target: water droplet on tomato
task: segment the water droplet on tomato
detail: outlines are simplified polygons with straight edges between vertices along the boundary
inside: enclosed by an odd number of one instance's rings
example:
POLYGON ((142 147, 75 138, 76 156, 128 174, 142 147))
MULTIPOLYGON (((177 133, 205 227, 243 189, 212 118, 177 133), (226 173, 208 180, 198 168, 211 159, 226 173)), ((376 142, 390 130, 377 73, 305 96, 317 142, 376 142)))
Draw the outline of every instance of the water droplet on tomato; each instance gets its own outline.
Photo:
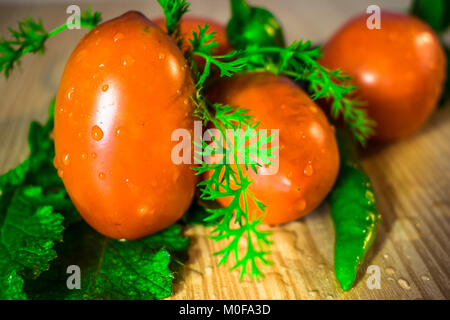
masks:
POLYGON ((64 173, 63 169, 58 169, 57 173, 60 178, 63 178, 64 173))
POLYGON ((115 34, 114 38, 114 42, 117 42, 121 40, 125 37, 123 33, 119 33, 115 34))
POLYGON ((86 153, 82 153, 81 156, 82 159, 86 160, 88 156, 86 153))
POLYGON ((92 158, 95 159, 97 158, 97 154, 94 152, 92 152, 91 155, 92 158))
POLYGON ((123 131, 123 129, 124 128, 120 127, 116 129, 115 134, 117 137, 121 135, 123 131))
POLYGON ((104 172, 100 172, 98 175, 99 179, 104 180, 105 178, 106 177, 104 172))
POLYGON ((305 167, 304 172, 304 174, 309 177, 313 175, 314 171, 314 170, 311 164, 309 164, 305 167))
POLYGON ((99 126, 95 125, 96 126, 93 126, 91 131, 91 135, 94 140, 99 141, 103 138, 104 134, 102 130, 99 126))
POLYGON ((78 62, 82 60, 87 54, 87 50, 85 49, 82 50, 78 53, 76 57, 76 61, 78 61, 78 62))
POLYGON ((317 113, 318 111, 317 107, 315 106, 311 106, 309 107, 310 111, 312 111, 313 113, 317 113))
POLYGON ((303 199, 301 199, 298 203, 297 208, 299 211, 303 211, 306 207, 306 201, 303 199))
POLYGON ((189 103, 189 99, 187 98, 185 99, 184 99, 183 103, 186 105, 190 104, 189 103))
POLYGON ((161 60, 165 59, 165 54, 164 53, 160 53, 158 57, 159 60, 161 60))
POLYGON ((109 86, 110 85, 106 84, 102 86, 102 91, 104 92, 108 91, 109 87, 109 86))
POLYGON ((182 93, 180 89, 177 89, 176 92, 177 95, 181 95, 181 93, 182 93))
POLYGON ((71 88, 68 92, 67 94, 67 98, 70 100, 73 96, 75 90, 73 89, 75 88, 71 88))
POLYGON ((131 66, 135 61, 135 59, 128 55, 125 55, 123 59, 123 65, 126 66, 131 66))
POLYGON ((67 153, 63 156, 63 161, 62 161, 64 166, 66 166, 70 164, 70 155, 71 154, 67 153))
POLYGON ((138 213, 141 214, 146 214, 148 211, 148 207, 146 206, 141 206, 140 208, 139 206, 138 213))

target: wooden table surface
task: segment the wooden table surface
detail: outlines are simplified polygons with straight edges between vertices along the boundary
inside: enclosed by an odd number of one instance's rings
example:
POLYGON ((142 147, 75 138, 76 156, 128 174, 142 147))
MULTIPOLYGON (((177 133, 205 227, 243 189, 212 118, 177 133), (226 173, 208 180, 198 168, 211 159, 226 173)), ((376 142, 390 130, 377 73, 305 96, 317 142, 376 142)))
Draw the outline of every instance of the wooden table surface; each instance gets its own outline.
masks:
MULTIPOLYGON (((372 146, 365 154, 363 163, 373 181, 383 219, 378 236, 354 288, 345 294, 340 290, 333 272, 333 254, 334 232, 327 205, 323 205, 302 219, 273 229, 273 260, 277 266, 268 269, 264 280, 259 282, 239 281, 239 274, 217 266, 218 259, 210 254, 220 248, 207 237, 209 230, 203 227, 192 227, 185 232, 192 240, 188 261, 175 288, 173 299, 450 299, 450 228, 449 224, 450 212, 450 107, 438 109, 423 129, 413 136, 390 144, 372 146), (381 289, 368 290, 365 271, 369 265, 379 266, 381 273, 381 289)), ((47 105, 55 94, 67 58, 84 31, 68 31, 49 41, 46 56, 28 56, 23 60, 22 71, 15 70, 8 81, 0 78, 0 173, 6 172, 25 158, 28 152, 26 141, 28 127, 31 120, 45 121, 47 114, 47 105)), ((256 1, 252 3, 260 3, 272 9, 284 24, 288 40, 303 38, 318 43, 325 41, 337 27, 352 15, 364 11, 368 4, 379 4, 383 8, 404 10, 410 1, 319 0, 315 1, 256 1)), ((45 2, 22 1, 0 2, 0 34, 5 35, 7 26, 14 26, 19 19, 25 16, 42 17, 46 27, 50 29, 64 23, 67 17, 65 9, 69 3, 63 1, 45 2)), ((162 14, 155 1, 90 1, 94 10, 102 11, 105 20, 131 9, 140 10, 152 17, 162 14)), ((224 0, 192 0, 192 12, 197 15, 207 15, 225 23, 229 14, 228 2, 224 0)), ((86 9, 88 2, 70 1, 86 9)))

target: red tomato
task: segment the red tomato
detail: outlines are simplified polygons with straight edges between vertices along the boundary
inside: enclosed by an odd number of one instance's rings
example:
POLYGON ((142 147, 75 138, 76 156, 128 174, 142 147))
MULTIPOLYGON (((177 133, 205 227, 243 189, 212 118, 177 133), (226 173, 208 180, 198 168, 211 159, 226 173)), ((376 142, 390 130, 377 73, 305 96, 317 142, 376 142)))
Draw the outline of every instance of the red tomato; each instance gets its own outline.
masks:
MULTIPOLYGON (((277 76, 271 73, 248 73, 219 82, 211 91, 210 96, 212 101, 248 109, 250 114, 260 123, 258 129, 279 129, 279 171, 273 175, 255 174, 253 170, 248 171, 250 177, 254 180, 249 188, 256 198, 267 205, 263 221, 272 225, 283 223, 294 220, 306 214, 316 208, 323 200, 331 189, 337 176, 339 165, 339 156, 333 128, 322 111, 301 88, 288 78, 277 76)), ((250 201, 249 211, 252 215, 258 215, 259 211, 254 203, 250 201)), ((219 201, 222 205, 228 205, 231 199, 222 197, 219 201)))
POLYGON ((382 11, 381 16, 381 29, 368 29, 366 25, 367 15, 361 15, 351 20, 340 29, 328 42, 324 47, 324 54, 321 62, 327 67, 333 69, 339 68, 353 77, 361 100, 366 101, 369 115, 377 122, 376 133, 376 139, 391 139, 407 136, 420 128, 433 111, 441 94, 445 78, 446 60, 444 53, 438 39, 430 27, 415 17, 397 13, 382 11))
POLYGON ((192 105, 189 98, 194 92, 193 81, 182 54, 171 38, 152 22, 138 12, 128 12, 123 15, 98 26, 83 38, 72 54, 66 66, 57 94, 54 133, 56 153, 55 164, 69 194, 79 212, 90 225, 104 235, 118 239, 136 239, 164 229, 180 218, 190 205, 195 191, 196 179, 189 165, 175 165, 171 159, 171 149, 177 142, 171 142, 171 133, 178 128, 193 129, 192 105))
MULTIPOLYGON (((203 27, 207 22, 209 26, 208 33, 215 32, 216 40, 219 44, 215 50, 215 55, 222 55, 227 53, 232 50, 228 40, 226 30, 226 26, 218 22, 208 19, 192 16, 184 16, 181 21, 181 32, 185 40, 184 46, 186 48, 190 47, 189 39, 192 39, 192 34, 194 31, 198 31, 198 27, 201 26, 203 27)), ((165 17, 160 17, 153 20, 154 22, 164 30, 166 30, 165 25, 165 17)))

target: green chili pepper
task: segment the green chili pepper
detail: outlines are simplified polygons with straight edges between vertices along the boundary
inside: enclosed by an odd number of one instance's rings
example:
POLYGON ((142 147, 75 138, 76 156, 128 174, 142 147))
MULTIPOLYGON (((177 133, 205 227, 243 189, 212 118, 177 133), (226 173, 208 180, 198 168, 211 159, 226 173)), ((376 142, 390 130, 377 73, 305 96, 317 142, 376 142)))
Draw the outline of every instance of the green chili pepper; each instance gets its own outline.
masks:
POLYGON ((334 261, 336 277, 344 291, 349 290, 354 283, 358 269, 375 238, 377 227, 381 219, 376 206, 376 202, 371 182, 368 176, 363 171, 358 159, 355 145, 351 139, 345 132, 338 130, 337 135, 341 160, 340 170, 338 179, 334 188, 330 194, 329 199, 330 208, 335 230, 335 254, 334 261))
POLYGON ((274 46, 285 47, 285 42, 281 26, 273 14, 264 8, 256 7, 252 7, 247 4, 245 0, 231 0, 231 4, 232 16, 227 26, 227 35, 231 45, 237 49, 244 49, 250 44, 260 46, 274 46))

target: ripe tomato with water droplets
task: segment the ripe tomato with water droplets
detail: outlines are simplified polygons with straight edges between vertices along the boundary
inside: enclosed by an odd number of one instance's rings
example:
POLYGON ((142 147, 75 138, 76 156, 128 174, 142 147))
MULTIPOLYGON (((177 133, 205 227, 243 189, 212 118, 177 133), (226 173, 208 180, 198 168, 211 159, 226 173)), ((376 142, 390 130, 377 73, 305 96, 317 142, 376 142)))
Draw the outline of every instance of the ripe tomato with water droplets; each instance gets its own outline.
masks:
MULTIPOLYGON (((274 225, 291 221, 301 217, 316 208, 324 199, 334 184, 339 168, 339 155, 333 128, 322 111, 301 88, 288 78, 275 75, 271 73, 262 72, 260 73, 248 73, 218 82, 216 86, 211 89, 209 96, 212 101, 240 107, 249 110, 249 114, 254 117, 254 123, 259 122, 258 129, 267 129, 270 136, 272 129, 279 129, 279 158, 278 171, 272 175, 264 175, 260 173, 267 168, 260 167, 257 174, 251 169, 247 171, 253 182, 248 188, 256 198, 267 206, 265 210, 263 221, 268 224, 274 225)), ((252 217, 260 215, 260 211, 254 202, 249 200, 249 212, 252 217)), ((223 205, 228 205, 231 199, 227 198, 221 198, 217 200, 223 205)))
POLYGON ((175 165, 171 159, 171 151, 176 142, 171 141, 172 131, 181 128, 193 129, 192 105, 189 98, 194 92, 193 80, 182 54, 173 41, 155 24, 138 12, 128 12, 123 15, 98 26, 82 39, 70 57, 61 80, 56 101, 54 138, 56 151, 55 165, 74 204, 85 220, 95 229, 106 236, 118 239, 136 239, 164 229, 179 219, 188 208, 193 198, 197 180, 188 164, 175 165))
POLYGON ((361 100, 367 103, 367 108, 369 115, 377 124, 375 128, 376 134, 375 139, 386 140, 404 137, 413 133, 422 126, 435 108, 442 92, 445 78, 446 62, 445 54, 438 38, 430 27, 417 18, 405 14, 381 11, 381 29, 368 29, 366 23, 368 15, 361 15, 352 19, 341 28, 325 45, 321 63, 332 70, 338 68, 353 77, 354 83, 358 89, 358 95, 361 100))

